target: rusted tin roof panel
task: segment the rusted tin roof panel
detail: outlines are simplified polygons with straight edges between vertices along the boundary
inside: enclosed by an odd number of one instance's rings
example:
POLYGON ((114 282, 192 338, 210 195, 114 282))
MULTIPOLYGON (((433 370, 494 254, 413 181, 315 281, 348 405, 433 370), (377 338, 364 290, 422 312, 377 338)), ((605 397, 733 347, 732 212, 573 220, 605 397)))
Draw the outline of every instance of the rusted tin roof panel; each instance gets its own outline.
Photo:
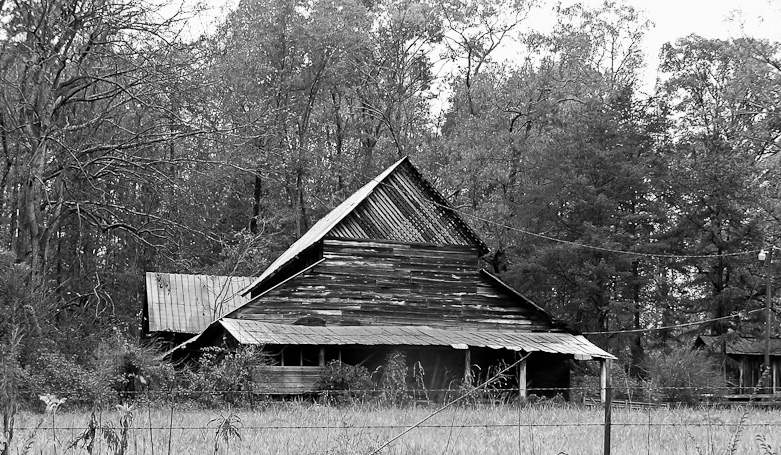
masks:
MULTIPOLYGON (((765 338, 743 337, 731 337, 723 338, 716 336, 707 336, 703 335, 698 337, 712 352, 725 352, 730 355, 764 355, 765 351, 765 338)), ((781 356, 781 338, 770 338, 770 354, 774 356, 781 356)))
POLYGON ((345 345, 388 346, 456 346, 500 348, 526 352, 541 352, 574 355, 581 359, 594 358, 615 359, 615 357, 591 343, 585 337, 566 333, 549 333, 472 330, 456 330, 436 329, 425 326, 335 326, 325 327, 297 326, 266 323, 254 320, 223 318, 219 322, 236 340, 243 344, 262 345, 345 345))
POLYGON ((248 299, 241 296, 241 291, 254 279, 251 277, 237 277, 146 272, 146 295, 150 332, 168 332, 198 334, 213 322, 246 303, 248 299))
POLYGON ((383 180, 375 189, 372 195, 360 204, 329 232, 331 236, 345 238, 370 238, 412 243, 448 244, 453 245, 483 245, 480 239, 463 220, 449 209, 446 201, 434 188, 429 185, 409 162, 405 162, 383 180))

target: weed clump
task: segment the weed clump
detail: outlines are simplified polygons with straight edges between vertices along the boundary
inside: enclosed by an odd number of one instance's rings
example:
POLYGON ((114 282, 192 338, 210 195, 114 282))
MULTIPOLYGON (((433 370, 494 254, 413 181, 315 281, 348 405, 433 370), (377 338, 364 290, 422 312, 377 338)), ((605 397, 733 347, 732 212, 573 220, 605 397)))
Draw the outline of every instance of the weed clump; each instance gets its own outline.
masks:
POLYGON ((349 365, 337 360, 332 360, 326 364, 316 384, 316 390, 321 392, 323 398, 327 403, 343 404, 347 404, 366 401, 370 396, 375 387, 371 379, 371 375, 366 367, 349 365))

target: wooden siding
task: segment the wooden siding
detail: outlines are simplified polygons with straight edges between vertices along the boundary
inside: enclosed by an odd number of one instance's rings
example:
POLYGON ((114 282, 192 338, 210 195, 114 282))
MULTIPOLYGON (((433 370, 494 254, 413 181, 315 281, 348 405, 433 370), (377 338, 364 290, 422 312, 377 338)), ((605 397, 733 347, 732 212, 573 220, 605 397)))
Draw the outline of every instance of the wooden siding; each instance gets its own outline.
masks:
POLYGON ((297 394, 311 392, 315 391, 316 385, 322 374, 323 368, 318 366, 314 367, 310 366, 258 366, 253 370, 252 379, 254 384, 253 391, 256 393, 279 394, 297 394))
POLYGON ((536 307, 493 282, 478 270, 478 246, 415 244, 393 242, 326 239, 323 243, 323 261, 310 271, 263 295, 231 313, 228 317, 264 320, 269 323, 290 324, 305 316, 316 316, 333 325, 424 325, 441 328, 474 327, 520 329, 529 331, 551 329, 550 319, 536 307))

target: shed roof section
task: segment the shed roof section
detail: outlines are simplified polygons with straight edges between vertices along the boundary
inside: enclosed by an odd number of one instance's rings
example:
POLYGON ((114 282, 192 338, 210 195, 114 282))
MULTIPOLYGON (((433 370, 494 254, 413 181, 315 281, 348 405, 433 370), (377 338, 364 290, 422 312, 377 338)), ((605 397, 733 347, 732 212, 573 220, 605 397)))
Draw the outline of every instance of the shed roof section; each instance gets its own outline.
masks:
POLYGON ((354 193, 320 220, 269 266, 244 292, 248 293, 265 282, 304 252, 327 236, 338 238, 369 239, 440 244, 475 245, 484 253, 488 248, 477 235, 454 211, 450 210, 446 200, 425 180, 417 169, 405 157, 395 163, 354 193))
POLYGON ((566 333, 546 333, 488 330, 455 330, 437 329, 426 326, 309 326, 272 324, 259 321, 224 318, 214 323, 220 325, 241 344, 250 345, 323 345, 407 346, 451 347, 457 349, 480 348, 506 349, 527 352, 541 352, 572 355, 579 360, 589 360, 594 358, 615 359, 615 357, 590 342, 583 336, 566 333))
POLYGON ((241 291, 253 281, 254 277, 239 277, 177 274, 153 272, 146 272, 146 293, 149 328, 149 332, 167 332, 191 334, 200 333, 214 321, 246 303, 249 299, 241 295, 241 291))
MULTIPOLYGON (((729 337, 725 338, 716 336, 707 336, 703 335, 698 337, 698 341, 694 344, 704 345, 713 352, 724 352, 729 355, 764 355, 765 351, 765 342, 764 338, 745 337, 729 337)), ((781 356, 781 338, 770 338, 770 354, 776 356, 781 356)))

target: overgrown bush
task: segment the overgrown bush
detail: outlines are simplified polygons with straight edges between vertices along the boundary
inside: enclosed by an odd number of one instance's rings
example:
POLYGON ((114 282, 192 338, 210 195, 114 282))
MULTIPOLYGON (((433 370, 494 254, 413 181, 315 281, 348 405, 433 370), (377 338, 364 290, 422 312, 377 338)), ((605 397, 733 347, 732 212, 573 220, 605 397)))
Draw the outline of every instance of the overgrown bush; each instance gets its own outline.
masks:
POLYGON ((160 392, 170 390, 175 380, 176 373, 172 365, 168 362, 161 360, 159 351, 154 344, 143 344, 125 339, 117 330, 113 337, 100 343, 97 349, 91 366, 97 371, 103 372, 104 380, 114 393, 114 399, 122 402, 133 401, 143 395, 147 397, 160 397, 160 392))
POLYGON ((381 402, 397 405, 407 404, 411 399, 408 389, 407 381, 408 369, 406 357, 402 351, 398 350, 392 350, 386 357, 379 382, 380 398, 381 402))
POLYGON ((193 368, 183 370, 178 377, 178 384, 177 393, 183 393, 202 405, 212 406, 225 402, 232 404, 241 404, 251 392, 252 373, 255 367, 268 363, 268 359, 261 349, 254 346, 241 346, 236 351, 230 352, 225 349, 217 347, 208 347, 201 350, 201 354, 193 368))
POLYGON ((24 380, 19 382, 19 391, 29 405, 41 406, 37 396, 52 393, 67 399, 69 405, 83 406, 87 407, 112 401, 113 393, 104 372, 86 367, 76 362, 74 358, 69 358, 58 352, 43 351, 39 353, 35 360, 24 368, 22 375, 24 380))
POLYGON ((647 382, 646 387, 649 400, 654 401, 677 402, 691 404, 696 403, 704 393, 709 393, 725 385, 718 364, 704 352, 695 350, 679 349, 673 349, 667 352, 648 353, 643 367, 647 373, 647 382))
POLYGON ((366 401, 374 387, 370 372, 364 366, 356 366, 345 364, 337 360, 333 360, 328 362, 316 384, 316 389, 322 392, 324 397, 330 402, 339 403, 349 403, 366 401))

